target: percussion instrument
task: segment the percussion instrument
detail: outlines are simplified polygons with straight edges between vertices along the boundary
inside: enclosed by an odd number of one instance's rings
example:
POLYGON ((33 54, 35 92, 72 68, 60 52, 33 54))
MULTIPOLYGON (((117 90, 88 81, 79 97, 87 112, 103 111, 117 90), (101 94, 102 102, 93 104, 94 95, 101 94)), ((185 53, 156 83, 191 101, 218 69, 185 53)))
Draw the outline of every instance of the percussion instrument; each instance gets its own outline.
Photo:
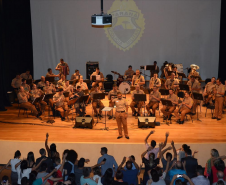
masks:
POLYGON ((128 94, 130 91, 130 86, 128 82, 122 82, 119 86, 119 88, 120 92, 124 94, 128 94))

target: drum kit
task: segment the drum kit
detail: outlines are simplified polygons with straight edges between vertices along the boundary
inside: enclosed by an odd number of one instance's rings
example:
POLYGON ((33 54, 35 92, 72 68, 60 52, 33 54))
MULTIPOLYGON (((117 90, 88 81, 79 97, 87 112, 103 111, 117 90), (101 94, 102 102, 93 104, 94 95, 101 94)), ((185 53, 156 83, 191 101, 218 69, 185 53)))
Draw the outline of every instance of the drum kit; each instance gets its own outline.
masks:
POLYGON ((119 87, 119 91, 123 94, 127 94, 129 93, 131 89, 130 88, 131 84, 131 80, 128 80, 128 76, 124 76, 117 72, 113 71, 111 71, 112 73, 119 76, 117 80, 117 86, 119 87))

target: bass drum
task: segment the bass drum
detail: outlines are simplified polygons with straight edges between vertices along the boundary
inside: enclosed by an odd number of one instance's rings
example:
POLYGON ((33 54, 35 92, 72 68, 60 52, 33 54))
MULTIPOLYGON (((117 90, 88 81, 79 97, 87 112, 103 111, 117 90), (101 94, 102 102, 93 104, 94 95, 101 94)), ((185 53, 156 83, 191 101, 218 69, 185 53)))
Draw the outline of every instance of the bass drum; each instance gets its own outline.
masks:
POLYGON ((128 94, 130 91, 130 86, 128 82, 123 82, 119 85, 119 89, 122 94, 128 94))

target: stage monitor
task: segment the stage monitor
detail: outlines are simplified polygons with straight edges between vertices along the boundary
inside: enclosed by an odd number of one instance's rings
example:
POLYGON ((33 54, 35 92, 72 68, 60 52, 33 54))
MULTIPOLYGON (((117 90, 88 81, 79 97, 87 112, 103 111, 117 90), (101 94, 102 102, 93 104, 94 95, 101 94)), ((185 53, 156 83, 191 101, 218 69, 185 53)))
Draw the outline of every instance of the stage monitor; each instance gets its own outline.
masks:
POLYGON ((92 117, 76 117, 75 121, 75 125, 74 128, 88 128, 92 129, 93 127, 93 125, 94 121, 92 117))
POLYGON ((138 117, 138 128, 143 128, 141 127, 146 128, 155 128, 155 125, 156 117, 138 117))

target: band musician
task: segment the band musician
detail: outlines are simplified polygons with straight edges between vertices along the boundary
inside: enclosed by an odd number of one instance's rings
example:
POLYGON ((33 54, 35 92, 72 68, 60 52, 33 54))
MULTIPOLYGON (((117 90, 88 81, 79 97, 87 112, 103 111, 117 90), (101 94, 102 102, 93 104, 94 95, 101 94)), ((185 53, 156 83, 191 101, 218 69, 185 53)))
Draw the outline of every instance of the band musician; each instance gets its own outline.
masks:
POLYGON ((42 113, 43 112, 38 112, 34 105, 33 105, 29 102, 28 101, 29 97, 29 93, 25 92, 23 87, 21 86, 20 85, 19 91, 17 95, 21 108, 22 107, 32 111, 32 112, 37 118, 41 119, 41 117, 40 117, 42 113))
POLYGON ((90 95, 91 97, 93 110, 94 110, 95 117, 99 116, 97 117, 102 118, 102 110, 104 107, 104 105, 101 100, 95 99, 93 99, 93 95, 98 93, 102 93, 103 92, 99 90, 99 86, 97 85, 96 84, 94 91, 92 91, 90 95), (99 105, 99 113, 97 112, 97 108, 99 105))
POLYGON ((159 107, 160 97, 161 99, 161 94, 158 90, 158 87, 154 86, 153 89, 154 90, 150 93, 149 98, 149 102, 146 106, 146 107, 148 114, 151 114, 149 115, 155 117, 155 112, 158 107, 159 107), (152 109, 152 111, 149 110, 152 109))
MULTIPOLYGON (((109 107, 114 107, 114 104, 113 99, 116 98, 118 93, 119 93, 121 92, 117 89, 117 85, 115 83, 113 86, 113 89, 108 93, 109 107)), ((112 119, 111 112, 112 111, 108 111, 108 119, 112 119)))
MULTIPOLYGON (((189 85, 190 91, 191 93, 199 93, 201 89, 201 87, 199 81, 195 79, 195 76, 191 76, 191 78, 187 83, 188 87, 189 85)), ((194 99, 193 94, 192 95, 191 97, 193 98, 193 104, 192 111, 190 111, 194 114, 196 113, 196 109, 198 101, 199 100, 194 99)))
POLYGON ((30 91, 30 87, 27 83, 26 85, 26 79, 22 79, 22 83, 21 86, 23 86, 25 91, 29 93, 30 91))
POLYGON ((152 89, 153 89, 154 86, 158 88, 162 87, 161 86, 161 81, 158 77, 158 74, 156 73, 155 72, 153 77, 151 77, 149 84, 149 88, 152 89))
MULTIPOLYGON (((31 100, 34 101, 35 101, 35 99, 40 97, 45 94, 44 93, 41 89, 38 89, 36 85, 37 84, 33 84, 32 87, 32 89, 30 93, 31 95, 31 100)), ((47 104, 45 101, 41 100, 40 102, 36 102, 35 104, 36 108, 37 106, 40 112, 41 111, 43 112, 44 111, 47 104)))
POLYGON ((122 98, 122 96, 121 92, 118 92, 117 94, 117 98, 112 100, 112 101, 116 106, 116 121, 118 126, 118 130, 119 136, 116 138, 119 139, 123 137, 122 132, 122 127, 123 125, 124 134, 126 139, 129 139, 127 125, 128 108, 128 104, 126 99, 122 98))
POLYGON ((20 75, 22 79, 24 79, 29 80, 27 79, 32 79, 32 75, 30 74, 30 70, 29 69, 25 71, 27 72, 20 74, 22 75, 20 75))
MULTIPOLYGON (((78 101, 76 101, 74 106, 75 106, 76 111, 76 115, 79 116, 84 116, 85 114, 85 108, 86 110, 85 102, 78 103, 80 102, 78 101), (82 108, 82 112, 81 110, 82 108)), ((77 87, 75 95, 76 98, 80 98, 80 97, 84 96, 84 92, 82 90, 80 86, 77 86, 77 87)))
POLYGON ((59 112, 60 112, 60 116, 62 121, 65 121, 65 117, 67 117, 69 113, 69 111, 68 106, 66 101, 65 103, 65 96, 63 94, 63 89, 61 88, 60 87, 59 92, 56 93, 53 97, 53 102, 55 105, 55 110, 59 112))
POLYGON ((98 74, 100 77, 100 79, 95 81, 95 82, 92 83, 92 87, 94 87, 98 85, 100 89, 103 89, 104 76, 102 72, 100 72, 99 67, 97 67, 95 72, 92 73, 90 77, 90 80, 92 80, 92 76, 96 76, 96 78, 98 74))
POLYGON ((73 94, 73 86, 69 84, 69 82, 67 79, 64 86, 63 85, 64 92, 68 92, 69 94, 70 95, 67 97, 65 97, 65 101, 68 102, 69 101, 69 97, 71 97, 73 94))
POLYGON ((158 62, 154 61, 154 70, 152 70, 150 71, 151 75, 152 78, 156 72, 158 76, 159 70, 159 66, 158 68, 157 63, 158 62))
POLYGON ((83 77, 82 76, 79 71, 79 70, 76 69, 74 74, 71 76, 71 80, 79 80, 81 78, 79 77, 83 77))
POLYGON ((41 76, 41 80, 42 81, 38 82, 37 87, 40 88, 44 88, 45 86, 45 77, 43 76, 41 76))
POLYGON ((137 85, 136 84, 135 89, 132 93, 131 95, 132 99, 132 101, 130 105, 130 106, 132 110, 132 115, 134 116, 138 115, 136 116, 140 116, 140 111, 143 104, 143 102, 139 101, 134 101, 134 95, 137 94, 145 94, 143 90, 141 90, 139 85, 137 85), (136 112, 135 107, 136 105, 138 109, 138 112, 136 112))
POLYGON ((76 90, 78 86, 80 86, 82 90, 88 90, 88 87, 86 82, 84 82, 82 77, 80 77, 79 81, 76 85, 76 90))
POLYGON ((179 80, 175 78, 175 73, 171 73, 171 74, 170 78, 166 80, 165 84, 165 88, 169 90, 169 89, 173 89, 176 94, 177 94, 177 93, 179 89, 179 80))
POLYGON ((145 86, 145 82, 144 75, 143 77, 140 73, 140 70, 136 70, 136 74, 134 76, 133 74, 132 82, 132 86, 134 86, 139 85, 142 89, 144 84, 145 86))
POLYGON ((60 80, 58 80, 57 84, 58 88, 64 88, 66 81, 66 79, 64 75, 63 74, 60 76, 60 80))
POLYGON ((67 63, 63 61, 65 60, 64 59, 60 59, 60 64, 59 62, 55 69, 56 70, 58 70, 60 75, 62 75, 62 73, 65 77, 65 79, 68 74, 69 76, 69 67, 67 63))
POLYGON ((170 100, 172 102, 172 106, 169 106, 163 105, 163 109, 162 107, 161 111, 163 114, 163 116, 164 120, 169 119, 167 120, 171 120, 172 114, 176 108, 176 105, 178 105, 178 98, 176 94, 175 96, 173 89, 169 89, 169 95, 167 96, 167 100, 170 100))
MULTIPOLYGON (((48 81, 46 81, 45 87, 43 89, 44 93, 47 94, 51 94, 56 92, 56 90, 55 85, 51 83, 48 81)), ((53 99, 49 99, 49 104, 51 107, 52 109, 53 107, 53 99)))
POLYGON ((16 77, 12 80, 11 85, 14 89, 16 89, 20 88, 20 87, 22 83, 22 77, 21 79, 20 74, 16 74, 16 77))
POLYGON ((182 124, 184 123, 184 119, 186 114, 192 111, 191 110, 193 104, 193 100, 190 96, 189 92, 186 91, 185 94, 185 96, 181 104, 178 109, 174 110, 174 114, 177 120, 177 123, 182 124), (181 113, 181 117, 180 118, 179 113, 181 113))
POLYGON ((225 87, 222 83, 220 78, 219 77, 216 81, 216 89, 214 89, 215 99, 215 116, 211 119, 214 119, 221 120, 222 116, 223 109, 223 105, 225 92, 225 87))
POLYGON ((128 70, 125 71, 124 75, 127 79, 128 80, 132 80, 132 78, 135 73, 132 69, 132 67, 130 64, 128 67, 128 70))
POLYGON ((56 75, 53 73, 51 68, 48 68, 47 72, 46 77, 59 77, 60 75, 61 74, 56 75))
POLYGON ((205 87, 203 94, 204 101, 204 105, 202 106, 206 106, 210 104, 211 100, 215 95, 214 94, 213 89, 216 88, 216 81, 215 77, 212 77, 211 80, 211 82, 208 82, 205 87))

